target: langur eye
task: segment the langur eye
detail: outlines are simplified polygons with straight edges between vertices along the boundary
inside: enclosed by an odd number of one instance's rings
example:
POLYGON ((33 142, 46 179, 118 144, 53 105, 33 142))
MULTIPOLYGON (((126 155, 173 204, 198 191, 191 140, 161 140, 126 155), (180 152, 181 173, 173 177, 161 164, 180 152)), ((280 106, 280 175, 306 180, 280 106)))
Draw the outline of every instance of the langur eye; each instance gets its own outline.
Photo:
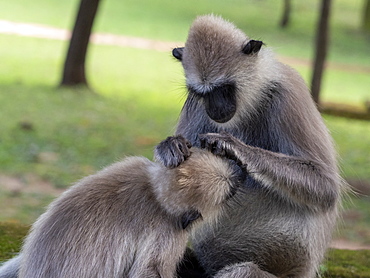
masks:
POLYGON ((172 55, 177 59, 181 61, 182 59, 182 58, 184 47, 179 47, 181 48, 174 48, 172 51, 172 55))
POLYGON ((242 51, 243 53, 249 55, 249 54, 253 54, 259 52, 264 42, 255 40, 251 40, 243 47, 242 51))

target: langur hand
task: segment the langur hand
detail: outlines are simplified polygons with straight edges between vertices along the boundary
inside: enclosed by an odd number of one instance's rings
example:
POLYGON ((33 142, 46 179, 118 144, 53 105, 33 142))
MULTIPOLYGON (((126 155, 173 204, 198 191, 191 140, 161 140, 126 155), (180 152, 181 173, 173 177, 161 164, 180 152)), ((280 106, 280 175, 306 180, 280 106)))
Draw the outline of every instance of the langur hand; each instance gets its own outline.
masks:
POLYGON ((188 158, 191 154, 190 149, 192 144, 182 136, 178 135, 169 137, 158 144, 155 149, 154 153, 154 157, 155 161, 160 163, 169 168, 174 168, 178 166, 188 158))
POLYGON ((216 155, 222 156, 232 160, 236 161, 239 166, 242 166, 244 161, 243 160, 242 155, 246 150, 247 146, 242 142, 230 134, 226 132, 219 133, 213 133, 201 134, 199 135, 201 148, 206 149, 216 155))

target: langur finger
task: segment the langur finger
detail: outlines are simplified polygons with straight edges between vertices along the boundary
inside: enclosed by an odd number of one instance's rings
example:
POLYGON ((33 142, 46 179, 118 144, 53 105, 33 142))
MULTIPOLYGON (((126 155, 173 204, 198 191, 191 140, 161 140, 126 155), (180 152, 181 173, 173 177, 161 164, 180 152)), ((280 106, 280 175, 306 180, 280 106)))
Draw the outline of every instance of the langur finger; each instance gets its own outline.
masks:
POLYGON ((210 151, 212 151, 214 139, 213 141, 209 134, 200 134, 199 137, 200 142, 200 146, 202 149, 206 149, 210 151))
POLYGON ((187 158, 191 155, 190 149, 191 145, 186 139, 182 140, 179 140, 177 144, 178 151, 183 154, 185 160, 187 158), (190 144, 190 148, 189 145, 189 143, 190 144))

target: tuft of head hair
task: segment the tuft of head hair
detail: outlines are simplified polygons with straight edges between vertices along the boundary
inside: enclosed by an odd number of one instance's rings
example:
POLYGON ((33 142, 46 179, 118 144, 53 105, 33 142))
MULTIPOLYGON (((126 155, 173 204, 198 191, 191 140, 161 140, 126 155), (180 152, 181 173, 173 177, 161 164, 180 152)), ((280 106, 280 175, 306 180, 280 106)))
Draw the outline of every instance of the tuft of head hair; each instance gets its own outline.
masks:
POLYGON ((190 28, 185 47, 175 48, 172 52, 175 58, 181 61, 186 77, 186 84, 191 98, 203 101, 209 118, 226 128, 233 128, 241 119, 245 119, 255 111, 258 104, 265 96, 260 94, 272 80, 280 80, 281 64, 274 59, 274 55, 269 49, 264 47, 264 43, 259 40, 250 39, 246 34, 232 23, 218 16, 212 15, 204 15, 196 18, 190 28), (206 95, 214 95, 210 98, 206 95), (229 103, 223 104, 226 100, 229 103), (208 108, 209 104, 213 107, 208 108))

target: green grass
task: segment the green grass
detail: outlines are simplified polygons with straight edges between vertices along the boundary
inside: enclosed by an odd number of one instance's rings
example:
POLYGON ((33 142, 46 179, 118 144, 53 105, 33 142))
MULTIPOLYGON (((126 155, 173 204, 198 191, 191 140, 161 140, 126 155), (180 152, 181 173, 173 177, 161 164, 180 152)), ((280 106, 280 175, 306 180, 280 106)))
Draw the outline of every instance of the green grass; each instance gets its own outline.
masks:
MULTIPOLYGON (((234 0, 230 1, 214 0, 205 0, 201 1, 193 0, 183 1, 161 0, 129 0, 125 1, 115 0, 106 0, 101 2, 94 28, 95 31, 181 42, 185 41, 189 26, 196 15, 214 13, 222 16, 234 22, 248 34, 253 37, 264 40, 269 46, 273 46, 279 54, 298 57, 311 58, 320 1, 295 1, 293 5, 291 23, 289 28, 282 30, 277 26, 282 12, 282 2, 270 0, 259 1, 251 0, 234 0)), ((368 37, 361 33, 360 28, 363 5, 363 0, 335 0, 332 5, 331 28, 332 30, 330 60, 342 63, 355 63, 366 66, 370 66, 370 57, 367 53, 369 48, 368 37)), ((79 0, 68 0, 64 1, 52 0, 40 0, 29 2, 23 0, 5 1, 0 10, 0 18, 15 21, 40 23, 68 29, 72 27, 79 0)))
MULTIPOLYGON (((324 72, 321 88, 320 99, 322 101, 334 102, 352 104, 359 106, 363 106, 364 102, 370 100, 370 80, 369 76, 370 72, 354 72, 346 71, 342 69, 333 68, 324 72)), ((306 66, 291 64, 304 78, 307 84, 311 84, 312 73, 310 68, 306 66)))
MULTIPOLYGON (((0 58, 3 62, 0 68, 0 143, 0 174, 13 177, 23 182, 25 187, 30 186, 25 177, 31 172, 57 188, 65 188, 82 177, 92 173, 111 163, 129 155, 141 155, 151 158, 154 146, 167 136, 173 133, 184 95, 180 85, 183 78, 179 66, 168 53, 106 46, 91 46, 88 65, 88 74, 95 92, 82 88, 75 90, 64 88, 57 88, 62 58, 65 48, 65 42, 0 35, 0 39, 6 41, 9 51, 0 53, 0 58), (52 159, 44 159, 45 154, 52 154, 52 159), (22 128, 26 125, 32 129, 22 128), (162 67, 154 67, 158 63, 162 67)), ((0 193, 0 220, 15 220, 27 223, 32 223, 51 199, 49 190, 36 194, 17 190, 13 193, 0 193)))
POLYGON ((325 278, 370 278, 370 268, 368 263, 370 255, 370 250, 352 251, 354 250, 346 250, 330 249, 327 256, 322 277, 325 278))
POLYGON ((359 178, 370 181, 370 158, 369 153, 370 131, 370 124, 366 121, 361 121, 342 118, 330 117, 325 117, 328 126, 337 145, 337 148, 341 158, 340 162, 343 172, 343 176, 348 178, 357 179, 359 178))
POLYGON ((61 28, 67 28, 73 26, 73 24, 77 6, 79 2, 78 0, 66 0, 62 1, 54 0, 38 0, 33 2, 20 0, 14 1, 2 1, 0 12, 0 19, 21 22, 30 22, 40 24, 49 25, 61 28))
POLYGON ((11 223, 5 223, 7 224, 0 223, 0 261, 3 261, 12 257, 19 251, 23 240, 28 231, 29 227, 22 225, 11 223))
MULTIPOLYGON (((56 197, 47 193, 43 192, 35 193, 28 193, 20 192, 16 194, 10 191, 0 189, 0 211, 1 209, 0 218, 0 226, 2 221, 17 223, 23 223, 30 224, 34 222, 45 210, 46 206, 56 197)), ((0 242, 0 251, 2 246, 0 242)))
POLYGON ((0 68, 0 96, 1 110, 0 119, 1 127, 0 163, 2 172, 18 175, 24 172, 35 172, 59 186, 65 187, 77 179, 127 155, 137 154, 152 157, 153 146, 172 132, 180 109, 183 96, 179 89, 181 82, 175 81, 176 71, 180 80, 181 69, 167 53, 106 46, 91 46, 91 57, 88 63, 88 75, 91 76, 92 86, 97 93, 92 93, 82 88, 77 91, 57 88, 66 42, 1 35, 0 39, 7 43, 8 51, 0 53, 2 64, 0 68), (52 152, 58 154, 58 160, 51 163, 40 163, 38 159, 39 153, 52 152), (34 130, 23 130, 20 125, 25 122, 31 124, 34 130), (160 69, 152 66, 156 64, 161 64, 160 69))
POLYGON ((355 73, 347 72, 340 70, 330 70, 324 75, 323 93, 321 97, 322 101, 329 101, 343 103, 358 103, 362 104, 366 101, 370 101, 370 72, 361 72, 355 73))
POLYGON ((127 49, 105 46, 92 47, 90 72, 94 72, 93 85, 97 93, 93 94, 87 90, 82 88, 78 91, 56 88, 59 72, 60 60, 49 49, 63 49, 64 42, 49 41, 37 39, 25 39, 8 36, 7 41, 16 45, 20 44, 27 49, 37 47, 44 55, 42 60, 30 54, 14 50, 0 56, 4 63, 18 65, 27 60, 26 64, 16 70, 2 73, 0 79, 0 101, 2 108, 1 118, 2 132, 2 143, 0 149, 0 162, 3 171, 15 172, 35 171, 58 185, 65 186, 75 179, 86 173, 79 169, 97 169, 126 155, 140 154, 151 157, 153 146, 172 132, 180 109, 183 94, 175 92, 178 85, 171 81, 170 73, 176 65, 168 54, 145 50, 127 49), (56 162, 42 166, 37 160, 39 153, 56 152, 59 158, 56 162), (34 130, 23 130, 20 125, 25 122, 31 124, 34 130), (114 68, 114 63, 122 64, 122 67, 114 68), (160 69, 152 66, 156 64, 161 64, 160 69))
POLYGON ((344 203, 344 207, 343 218, 339 225, 339 229, 336 236, 345 238, 351 241, 358 242, 365 244, 369 246, 370 244, 370 231, 369 227, 370 219, 370 215, 369 210, 370 202, 369 198, 362 198, 358 196, 346 199, 344 203))

